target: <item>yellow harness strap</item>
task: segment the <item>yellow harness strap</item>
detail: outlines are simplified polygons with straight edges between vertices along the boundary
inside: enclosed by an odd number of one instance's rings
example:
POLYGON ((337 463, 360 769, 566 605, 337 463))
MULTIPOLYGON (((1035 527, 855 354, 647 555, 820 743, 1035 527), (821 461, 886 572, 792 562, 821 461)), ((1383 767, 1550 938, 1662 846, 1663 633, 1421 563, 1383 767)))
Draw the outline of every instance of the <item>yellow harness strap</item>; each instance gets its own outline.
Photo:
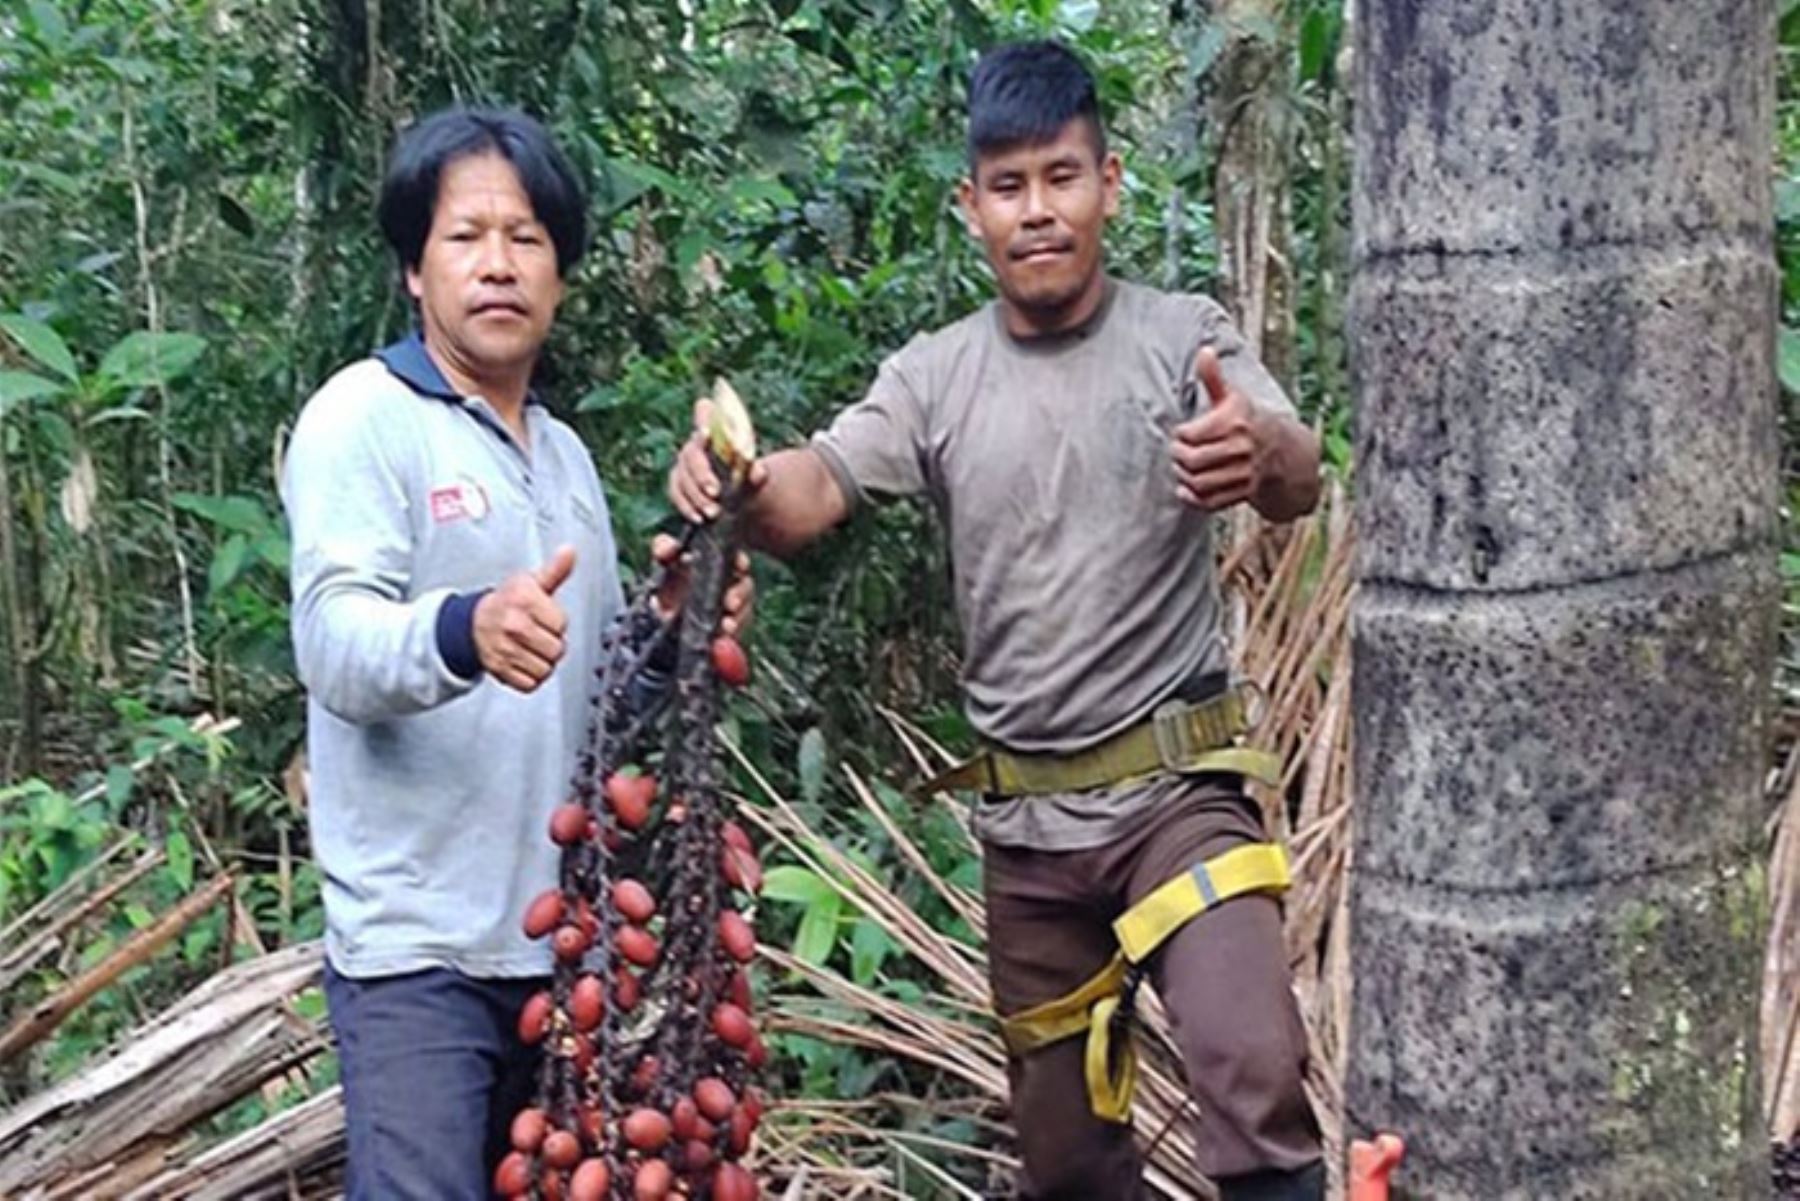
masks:
POLYGON ((1029 754, 992 746, 920 784, 920 792, 966 789, 1003 796, 1039 795, 1090 790, 1161 771, 1189 774, 1205 772, 1237 773, 1275 785, 1281 781, 1281 761, 1272 754, 1235 745, 1235 739, 1248 728, 1247 707, 1243 690, 1232 689, 1197 705, 1174 700, 1158 707, 1147 719, 1083 751, 1061 754, 1029 754))
POLYGON ((1102 1120, 1128 1122, 1137 1068, 1129 1031, 1135 993, 1146 959, 1165 941, 1189 921, 1214 906, 1241 895, 1285 892, 1291 880, 1286 855, 1277 843, 1246 844, 1202 862, 1157 888, 1113 922, 1121 949, 1106 966, 1074 991, 1001 1020, 1003 1037, 1014 1055, 1023 1055, 1087 1030, 1085 1073, 1092 1111, 1102 1120))

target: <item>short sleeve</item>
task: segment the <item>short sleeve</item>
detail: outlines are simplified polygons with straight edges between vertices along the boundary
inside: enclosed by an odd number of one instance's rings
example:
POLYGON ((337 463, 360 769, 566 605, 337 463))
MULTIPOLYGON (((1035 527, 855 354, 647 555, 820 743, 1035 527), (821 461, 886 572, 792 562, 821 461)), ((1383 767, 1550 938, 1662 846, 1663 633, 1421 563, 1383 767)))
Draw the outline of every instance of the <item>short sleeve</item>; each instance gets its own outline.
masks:
POLYGON ((895 357, 883 363, 866 397, 841 411, 827 428, 814 436, 812 446, 821 454, 852 504, 915 496, 928 489, 928 425, 925 410, 895 357))
POLYGON ((1246 341, 1222 306, 1208 297, 1194 297, 1199 304, 1199 333, 1188 356, 1189 364, 1200 349, 1210 346, 1218 353, 1222 370, 1227 383, 1242 393, 1257 408, 1291 417, 1296 416, 1295 407, 1281 386, 1251 351, 1246 341))

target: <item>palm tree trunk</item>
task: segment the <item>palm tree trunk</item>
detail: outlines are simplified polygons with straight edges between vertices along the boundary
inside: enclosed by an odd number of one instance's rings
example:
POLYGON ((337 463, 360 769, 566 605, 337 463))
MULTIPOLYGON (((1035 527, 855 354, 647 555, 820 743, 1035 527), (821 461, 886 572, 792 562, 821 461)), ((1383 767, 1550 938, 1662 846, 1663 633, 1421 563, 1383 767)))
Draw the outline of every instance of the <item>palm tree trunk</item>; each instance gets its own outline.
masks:
POLYGON ((1407 1197, 1766 1197, 1769 1171, 1759 1115, 1756 1019, 1763 908, 1761 771, 1770 727, 1777 588, 1776 280, 1770 196, 1775 27, 1771 0, 1649 0, 1625 6, 1573 0, 1497 0, 1481 6, 1370 0, 1358 10, 1353 316, 1358 412, 1360 592, 1354 639, 1358 809, 1353 914, 1357 974, 1347 1104, 1352 1130, 1397 1129, 1408 1138, 1407 1197))

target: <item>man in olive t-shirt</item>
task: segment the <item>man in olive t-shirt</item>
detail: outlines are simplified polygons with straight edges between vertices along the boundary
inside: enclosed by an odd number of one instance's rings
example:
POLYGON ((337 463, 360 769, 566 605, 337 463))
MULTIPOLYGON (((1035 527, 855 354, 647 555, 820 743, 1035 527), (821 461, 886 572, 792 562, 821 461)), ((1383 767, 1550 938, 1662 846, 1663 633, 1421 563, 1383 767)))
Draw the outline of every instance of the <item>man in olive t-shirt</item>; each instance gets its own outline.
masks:
MULTIPOLYGON (((1056 43, 1024 43, 991 51, 976 68, 970 95, 971 174, 958 195, 970 233, 985 244, 1000 298, 951 326, 916 338, 883 364, 871 391, 802 449, 778 452, 756 466, 742 525, 754 546, 789 554, 826 533, 865 501, 927 496, 948 528, 969 717, 986 744, 1042 760, 1082 752, 1140 724, 1168 700, 1202 702, 1223 692, 1229 679, 1210 535, 1212 513, 1246 501, 1271 520, 1292 519, 1317 503, 1319 443, 1213 301, 1115 281, 1104 272, 1101 233, 1117 207, 1121 162, 1106 150, 1090 75, 1056 43)), ((983 843, 992 989, 1001 1015, 1013 1015, 1076 990, 1117 951, 1112 919, 1191 865, 1265 838, 1259 811, 1234 775, 1156 772, 1078 791, 982 799, 975 818, 983 843)), ((1323 1195, 1318 1129, 1303 1092, 1306 1041, 1287 977, 1277 902, 1253 893, 1210 908, 1178 929, 1149 962, 1201 1109, 1196 1155, 1227 1201, 1310 1201, 1323 1195)), ((1066 1039, 1008 1060, 1025 1198, 1105 1201, 1143 1197, 1142 1162, 1128 1127, 1094 1116, 1083 1071, 1084 1040, 1066 1039)), ((717 488, 698 437, 687 446, 670 481, 671 498, 691 519, 715 513, 717 488)))

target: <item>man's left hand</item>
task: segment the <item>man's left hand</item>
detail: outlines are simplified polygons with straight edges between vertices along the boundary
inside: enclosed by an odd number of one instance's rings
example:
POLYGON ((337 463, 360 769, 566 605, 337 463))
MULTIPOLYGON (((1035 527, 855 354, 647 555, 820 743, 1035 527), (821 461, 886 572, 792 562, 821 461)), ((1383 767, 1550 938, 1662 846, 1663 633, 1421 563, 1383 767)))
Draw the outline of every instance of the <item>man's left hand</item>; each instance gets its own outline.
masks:
MULTIPOLYGON (((685 602, 690 584, 690 573, 681 558, 680 542, 670 535, 657 535, 651 542, 652 557, 660 565, 670 568, 655 599, 656 606, 665 619, 672 619, 685 602)), ((732 564, 732 577, 724 597, 720 632, 738 638, 748 626, 753 612, 754 587, 749 556, 740 550, 732 564)))
POLYGON ((1210 347, 1199 351, 1193 368, 1204 389, 1209 404, 1205 411, 1172 430, 1171 450, 1179 495, 1184 502, 1207 511, 1218 511, 1253 498, 1262 482, 1267 440, 1262 416, 1241 392, 1226 383, 1217 353, 1210 347))

